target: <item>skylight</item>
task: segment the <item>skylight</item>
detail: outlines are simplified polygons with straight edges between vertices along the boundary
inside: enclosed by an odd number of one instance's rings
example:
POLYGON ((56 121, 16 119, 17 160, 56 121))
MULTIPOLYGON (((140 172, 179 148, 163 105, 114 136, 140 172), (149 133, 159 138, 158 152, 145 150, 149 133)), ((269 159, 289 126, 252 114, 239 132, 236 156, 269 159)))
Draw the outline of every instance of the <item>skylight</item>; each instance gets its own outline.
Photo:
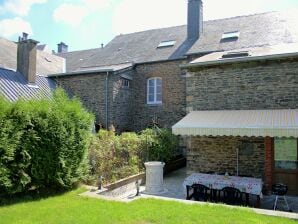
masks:
POLYGON ((230 32, 226 32, 222 34, 222 39, 234 39, 239 38, 240 32, 238 31, 234 31, 230 32))
POLYGON ((237 52, 229 52, 222 55, 222 58, 233 58, 242 57, 246 57, 250 56, 249 51, 239 51, 237 52))
POLYGON ((168 47, 174 46, 176 42, 175 40, 167 40, 169 41, 164 41, 160 42, 157 48, 168 47))

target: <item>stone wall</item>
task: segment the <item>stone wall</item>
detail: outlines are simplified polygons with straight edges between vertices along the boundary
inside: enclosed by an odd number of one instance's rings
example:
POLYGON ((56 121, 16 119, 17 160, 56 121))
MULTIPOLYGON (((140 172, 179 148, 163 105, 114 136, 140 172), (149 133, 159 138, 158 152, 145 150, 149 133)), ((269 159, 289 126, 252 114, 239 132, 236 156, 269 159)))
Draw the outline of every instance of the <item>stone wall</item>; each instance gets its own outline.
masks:
POLYGON ((151 63, 139 65, 136 66, 136 71, 133 80, 133 115, 132 126, 135 131, 138 131, 146 128, 152 125, 152 121, 155 120, 161 128, 162 127, 169 128, 185 116, 186 112, 186 104, 185 99, 186 97, 185 78, 179 66, 184 61, 178 60, 180 61, 174 61, 151 63), (147 79, 153 77, 162 77, 162 105, 151 105, 147 104, 147 79))
MULTIPOLYGON (((95 74, 89 74, 73 75, 57 77, 55 79, 58 85, 65 89, 67 93, 71 96, 75 96, 79 97, 85 107, 96 116, 96 123, 106 129, 106 73, 97 73, 95 74)), ((113 124, 117 131, 128 130, 130 129, 130 119, 131 103, 131 88, 127 88, 122 86, 121 78, 119 74, 109 74, 108 85, 108 127, 113 124)))
POLYGON ((70 97, 75 96, 79 98, 82 102, 85 107, 96 116, 96 120, 98 124, 105 125, 105 83, 106 73, 97 73, 95 74, 86 74, 78 75, 62 76, 55 78, 57 85, 61 87, 67 92, 70 97))
POLYGON ((187 80, 187 110, 210 110, 253 109, 281 109, 298 108, 298 59, 290 59, 286 60, 242 63, 204 67, 198 67, 189 72, 187 80))
POLYGON ((251 175, 255 177, 259 177, 264 178, 265 149, 264 138, 233 137, 207 137, 193 136, 188 138, 187 165, 187 173, 200 172, 206 172, 210 171, 219 172, 225 172, 227 171, 235 175, 237 170, 237 148, 239 148, 239 175, 251 175), (250 149, 245 149, 245 145, 251 145, 250 149))

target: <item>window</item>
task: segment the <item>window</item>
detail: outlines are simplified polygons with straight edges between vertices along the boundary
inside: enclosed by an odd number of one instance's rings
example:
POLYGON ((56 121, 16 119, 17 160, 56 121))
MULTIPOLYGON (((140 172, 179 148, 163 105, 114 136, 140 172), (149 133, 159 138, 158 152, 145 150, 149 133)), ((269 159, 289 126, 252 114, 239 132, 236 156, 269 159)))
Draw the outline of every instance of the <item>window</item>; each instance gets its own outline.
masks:
POLYGON ((222 58, 235 58, 242 57, 246 57, 250 56, 249 52, 247 51, 240 51, 236 52, 229 52, 222 55, 222 58))
POLYGON ((122 87, 127 88, 131 87, 130 86, 130 81, 127 79, 121 79, 121 83, 122 87))
POLYGON ((162 79, 160 78, 154 77, 156 78, 152 78, 148 79, 147 84, 147 103, 150 104, 161 104, 162 102, 162 79))
POLYGON ((176 41, 174 40, 170 40, 168 41, 164 41, 160 42, 157 48, 170 47, 175 45, 176 41))
POLYGON ((275 168, 280 169, 298 169, 298 158, 297 143, 297 139, 293 138, 275 138, 274 141, 274 152, 275 168))
POLYGON ((240 32, 238 31, 234 31, 230 32, 226 32, 222 34, 222 38, 220 39, 235 39, 239 38, 240 34, 240 32))

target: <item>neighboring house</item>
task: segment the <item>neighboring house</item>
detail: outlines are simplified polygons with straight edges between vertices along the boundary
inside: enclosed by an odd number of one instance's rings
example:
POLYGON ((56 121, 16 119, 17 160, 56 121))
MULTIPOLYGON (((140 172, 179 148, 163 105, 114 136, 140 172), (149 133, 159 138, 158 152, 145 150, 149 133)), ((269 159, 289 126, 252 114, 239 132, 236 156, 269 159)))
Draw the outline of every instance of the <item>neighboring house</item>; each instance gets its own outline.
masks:
POLYGON ((63 72, 65 62, 63 58, 41 51, 37 50, 37 43, 36 41, 25 38, 16 43, 0 38, 0 94, 9 100, 14 101, 20 98, 27 99, 36 98, 42 96, 51 96, 52 92, 56 87, 55 81, 45 76, 46 75, 59 72, 63 72))

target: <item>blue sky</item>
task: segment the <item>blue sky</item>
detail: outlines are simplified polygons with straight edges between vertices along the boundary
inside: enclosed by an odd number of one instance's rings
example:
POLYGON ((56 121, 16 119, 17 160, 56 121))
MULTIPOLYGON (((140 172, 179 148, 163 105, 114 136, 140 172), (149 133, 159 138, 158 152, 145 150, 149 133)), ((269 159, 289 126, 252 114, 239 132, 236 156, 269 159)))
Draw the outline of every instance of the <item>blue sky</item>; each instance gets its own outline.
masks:
MULTIPOLYGON (((187 0, 67 0, 63 1, 55 0, 0 0, 0 36, 15 41, 22 31, 28 32, 30 37, 42 43, 48 44, 51 49, 56 50, 58 42, 62 41, 69 45, 69 50, 79 50, 100 47, 101 43, 107 44, 114 36, 123 33, 128 33, 150 29, 186 24, 186 12, 187 0)), ((204 6, 204 20, 216 19, 241 15, 244 15, 269 11, 289 10, 292 8, 298 8, 298 0, 203 0, 204 6)))

